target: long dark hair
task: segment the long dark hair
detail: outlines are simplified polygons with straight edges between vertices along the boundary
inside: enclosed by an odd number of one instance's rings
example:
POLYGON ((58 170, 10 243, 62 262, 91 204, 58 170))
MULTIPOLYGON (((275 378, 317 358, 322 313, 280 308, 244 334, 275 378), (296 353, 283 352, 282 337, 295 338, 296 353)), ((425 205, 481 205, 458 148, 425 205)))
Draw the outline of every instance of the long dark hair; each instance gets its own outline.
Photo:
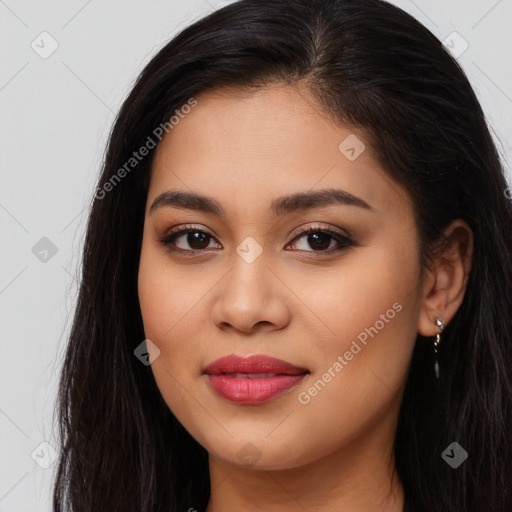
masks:
POLYGON ((177 421, 159 393, 151 369, 134 357, 134 349, 145 339, 138 299, 137 277, 148 185, 154 151, 130 167, 126 165, 160 125, 170 132, 169 118, 201 93, 228 86, 251 90, 274 84, 305 85, 323 112, 336 122, 362 128, 386 172, 405 186, 414 202, 423 269, 429 263, 442 230, 454 219, 465 219, 474 233, 473 264, 462 305, 443 333, 439 362, 442 370, 439 389, 435 387, 431 341, 418 335, 405 388, 394 447, 397 470, 404 486, 407 505, 419 510, 445 512, 512 511, 511 480, 512 438, 512 377, 512 209, 503 168, 478 101, 462 69, 434 35, 406 12, 381 0, 241 0, 204 17, 175 36, 145 67, 120 111, 110 135, 103 170, 92 203, 84 247, 80 292, 61 376, 58 399, 58 419, 61 449, 53 495, 54 510, 79 512, 204 510, 210 493, 207 453, 177 421), (468 460, 453 470, 440 455, 454 441, 468 452, 468 460))

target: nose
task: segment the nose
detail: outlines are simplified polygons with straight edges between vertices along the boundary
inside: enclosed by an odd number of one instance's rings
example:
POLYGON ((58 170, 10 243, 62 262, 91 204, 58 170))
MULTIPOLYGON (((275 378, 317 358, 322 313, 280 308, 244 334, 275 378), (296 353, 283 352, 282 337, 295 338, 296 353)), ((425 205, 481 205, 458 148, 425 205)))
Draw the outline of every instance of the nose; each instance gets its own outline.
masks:
POLYGON ((232 268, 227 274, 216 289, 217 294, 212 312, 212 320, 217 327, 226 331, 231 330, 248 334, 259 332, 269 332, 286 327, 290 320, 290 312, 286 294, 288 289, 276 275, 275 271, 269 268, 265 259, 261 257, 249 264, 241 258, 237 257, 232 268))

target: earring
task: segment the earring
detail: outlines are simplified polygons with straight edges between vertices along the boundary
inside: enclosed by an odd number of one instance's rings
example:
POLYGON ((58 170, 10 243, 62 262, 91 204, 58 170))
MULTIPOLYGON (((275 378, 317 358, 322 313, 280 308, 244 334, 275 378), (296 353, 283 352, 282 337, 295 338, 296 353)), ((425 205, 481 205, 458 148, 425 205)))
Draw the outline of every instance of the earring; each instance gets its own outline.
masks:
POLYGON ((434 342, 434 348, 435 358, 436 358, 434 367, 435 371, 436 379, 439 379, 439 366, 437 358, 438 347, 440 343, 440 335, 443 331, 444 327, 444 322, 438 318, 436 316, 436 320, 435 324, 441 329, 441 332, 436 335, 436 338, 434 342))

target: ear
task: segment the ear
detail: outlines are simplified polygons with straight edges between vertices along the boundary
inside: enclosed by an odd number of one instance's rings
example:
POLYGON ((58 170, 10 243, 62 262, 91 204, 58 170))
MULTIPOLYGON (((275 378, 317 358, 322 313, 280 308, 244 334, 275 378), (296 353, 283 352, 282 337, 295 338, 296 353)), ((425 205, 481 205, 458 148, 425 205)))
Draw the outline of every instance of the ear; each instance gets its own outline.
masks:
POLYGON ((446 243, 435 256, 432 267, 425 272, 422 288, 421 307, 418 328, 418 334, 427 337, 435 336, 441 329, 434 324, 437 317, 444 322, 445 326, 449 323, 462 303, 472 265, 473 249, 473 234, 471 229, 465 221, 458 219, 450 224, 443 232, 446 238, 446 243))

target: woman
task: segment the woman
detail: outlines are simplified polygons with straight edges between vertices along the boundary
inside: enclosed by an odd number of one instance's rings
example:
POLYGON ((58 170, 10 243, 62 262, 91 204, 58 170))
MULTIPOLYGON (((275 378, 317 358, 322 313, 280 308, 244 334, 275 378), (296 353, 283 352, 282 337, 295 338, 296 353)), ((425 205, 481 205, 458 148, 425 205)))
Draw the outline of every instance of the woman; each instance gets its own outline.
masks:
POLYGON ((241 0, 201 19, 178 34, 148 63, 123 106, 113 128, 90 215, 84 249, 82 283, 59 389, 59 421, 62 446, 53 499, 55 511, 165 511, 295 510, 492 512, 511 510, 511 454, 512 210, 503 169, 475 94, 459 65, 427 29, 399 8, 378 0, 241 0))

